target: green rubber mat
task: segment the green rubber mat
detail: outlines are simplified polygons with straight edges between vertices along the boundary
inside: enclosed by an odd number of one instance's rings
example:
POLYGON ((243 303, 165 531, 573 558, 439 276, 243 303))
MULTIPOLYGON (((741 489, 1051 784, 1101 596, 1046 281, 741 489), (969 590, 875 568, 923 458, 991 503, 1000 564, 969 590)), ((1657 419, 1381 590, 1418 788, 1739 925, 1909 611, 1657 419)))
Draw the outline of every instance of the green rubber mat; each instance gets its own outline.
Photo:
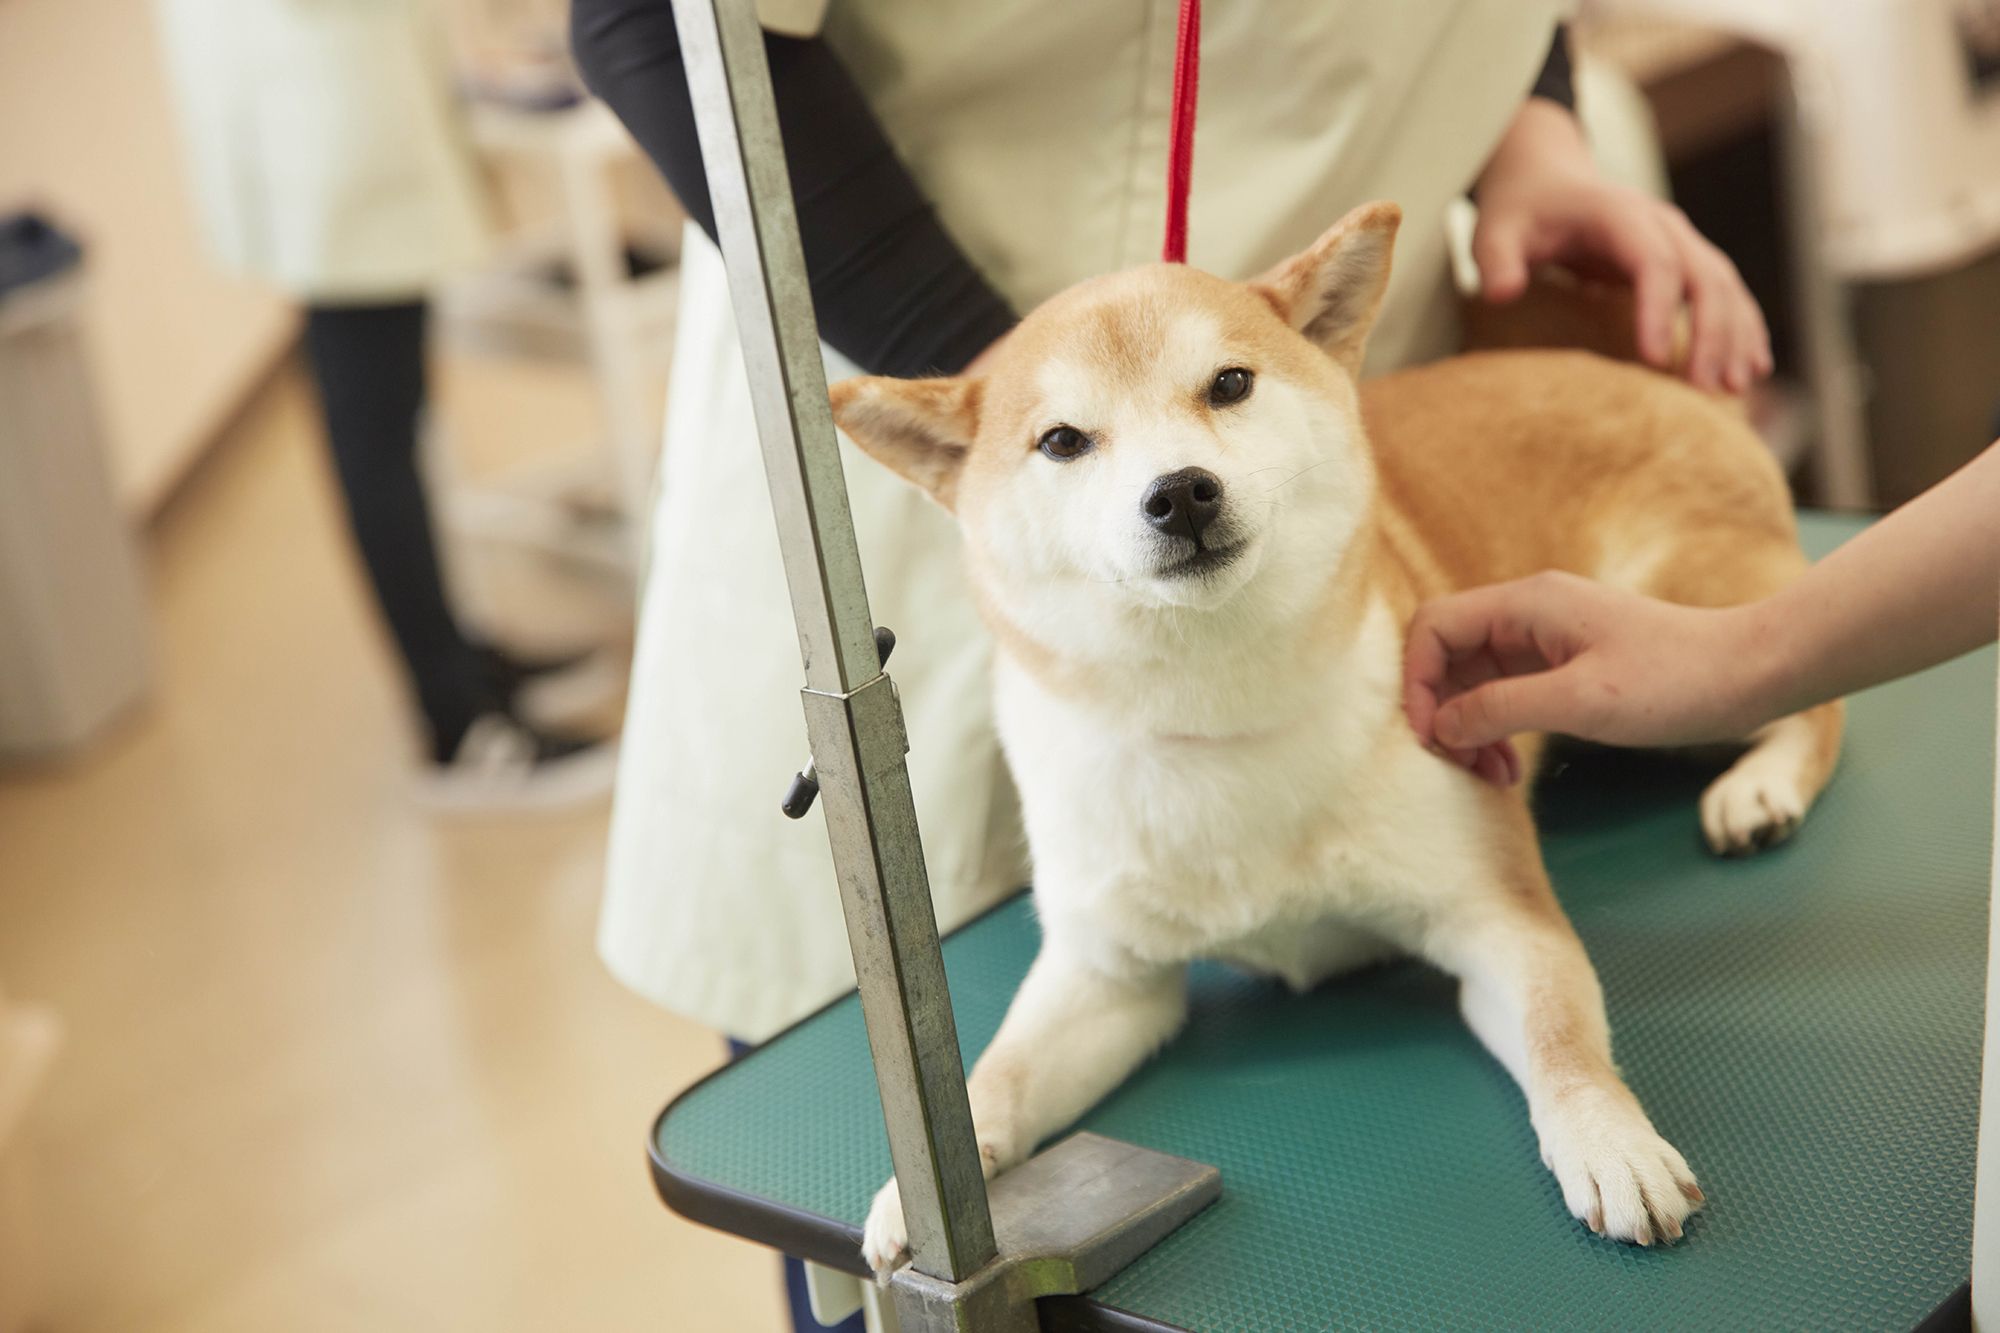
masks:
MULTIPOLYGON (((1569 1217, 1538 1155, 1519 1092, 1462 1026, 1448 980, 1414 963, 1380 968, 1299 997, 1215 965, 1195 969, 1187 1031, 1081 1124, 1098 1132, 1220 1166, 1223 1198, 1092 1296, 1095 1304, 1189 1330, 1425 1329, 1910 1329, 1968 1276, 1991 835, 1995 659, 1990 651, 1856 698, 1841 771, 1792 844, 1747 861, 1716 861, 1701 849, 1694 800, 1713 770, 1681 758, 1578 749, 1555 757, 1538 796, 1549 869, 1604 981, 1621 1066, 1661 1130, 1691 1161, 1710 1199, 1677 1247, 1643 1250, 1597 1239, 1569 1217)), ((860 1012, 850 996, 687 1093, 661 1119, 653 1149, 663 1193, 686 1212, 795 1251, 851 1263, 859 1224, 889 1165, 860 1012)), ((1018 899, 953 935, 945 949, 961 1037, 969 1055, 986 1046, 1037 945, 1029 906, 1018 899)), ((1806 522, 1808 547, 1825 551, 1857 525, 1817 516, 1806 522)), ((1071 1302, 1062 1324, 1130 1327, 1107 1312, 1071 1302)))

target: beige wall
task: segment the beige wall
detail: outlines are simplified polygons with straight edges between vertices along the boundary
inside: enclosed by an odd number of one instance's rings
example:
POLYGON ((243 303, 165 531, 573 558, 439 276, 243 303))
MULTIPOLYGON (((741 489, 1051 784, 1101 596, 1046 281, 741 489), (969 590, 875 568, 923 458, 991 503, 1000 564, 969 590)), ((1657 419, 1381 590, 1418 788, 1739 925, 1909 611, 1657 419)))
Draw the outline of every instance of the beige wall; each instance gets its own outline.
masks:
POLYGON ((196 232, 157 44, 151 0, 0 0, 0 211, 30 204, 46 209, 86 238, 93 279, 88 324, 114 478, 128 509, 141 516, 155 507, 293 335, 293 316, 281 300, 216 274, 206 263, 196 232))

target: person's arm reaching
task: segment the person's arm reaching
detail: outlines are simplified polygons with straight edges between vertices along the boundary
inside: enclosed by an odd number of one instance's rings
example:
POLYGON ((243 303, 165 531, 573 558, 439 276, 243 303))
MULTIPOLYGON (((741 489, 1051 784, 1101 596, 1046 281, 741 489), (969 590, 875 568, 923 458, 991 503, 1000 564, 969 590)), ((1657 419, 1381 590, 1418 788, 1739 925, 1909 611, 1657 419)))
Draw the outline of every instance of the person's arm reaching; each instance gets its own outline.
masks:
POLYGON ((1617 745, 1658 746, 1743 738, 1764 722, 1952 658, 1993 640, 2000 629, 2000 441, 1957 473, 1846 543, 1785 589, 1755 604, 1722 610, 1688 609, 1554 572, 1441 598, 1420 608, 1411 627, 1405 659, 1405 710, 1419 738, 1492 781, 1514 780, 1520 772, 1505 738, 1522 731, 1552 731, 1617 745))
MULTIPOLYGON (((1015 314, 954 243, 899 158, 845 69, 823 41, 767 35, 765 40, 818 320, 825 340, 869 373, 908 376, 958 372, 1013 326, 1015 314)), ((573 0, 571 45, 587 86, 614 110, 668 181, 692 217, 713 240, 715 227, 670 0, 573 0)))

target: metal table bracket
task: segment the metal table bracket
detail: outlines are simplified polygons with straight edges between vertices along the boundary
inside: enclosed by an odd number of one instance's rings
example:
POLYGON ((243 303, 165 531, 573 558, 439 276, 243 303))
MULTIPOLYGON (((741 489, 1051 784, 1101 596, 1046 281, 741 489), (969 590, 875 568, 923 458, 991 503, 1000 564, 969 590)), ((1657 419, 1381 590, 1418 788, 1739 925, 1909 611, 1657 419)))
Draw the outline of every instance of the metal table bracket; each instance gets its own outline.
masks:
POLYGON ((899 701, 881 663, 847 497, 763 41, 751 0, 673 0, 716 222, 728 275, 804 664, 806 720, 894 1167, 901 1189, 913 1263, 895 1279, 896 1309, 906 1333, 1010 1333, 1039 1327, 1034 1299, 1100 1283, 1215 1198, 1221 1185, 1216 1169, 1091 1135, 1075 1135, 998 1179, 989 1202, 967 1100, 965 1079, 906 765, 907 740, 899 701))
POLYGON ((958 1283, 941 1282, 910 1268, 891 1278, 901 1333, 984 1333, 991 1329, 1036 1328, 1033 1303, 1043 1296, 1082 1294, 1114 1276, 1219 1196, 1222 1182, 1218 1168, 1082 1131, 1056 1143, 994 1181, 989 1191, 998 1255, 987 1266, 958 1283), (1015 1322, 1027 1310, 1027 1322, 1015 1322))

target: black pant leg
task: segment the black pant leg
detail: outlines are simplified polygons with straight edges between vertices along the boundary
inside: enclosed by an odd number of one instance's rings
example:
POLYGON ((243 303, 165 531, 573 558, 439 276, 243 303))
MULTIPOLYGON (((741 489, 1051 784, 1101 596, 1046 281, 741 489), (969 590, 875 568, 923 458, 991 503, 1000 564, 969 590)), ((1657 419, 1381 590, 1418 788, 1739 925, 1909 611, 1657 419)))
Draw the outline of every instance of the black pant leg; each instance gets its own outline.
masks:
POLYGON ((475 716, 496 704, 479 655, 460 630, 445 592, 428 500, 417 467, 418 424, 426 395, 426 305, 416 301, 383 305, 314 306, 306 314, 305 347, 320 390, 329 445, 352 530, 380 608, 397 645, 419 705, 430 726, 436 758, 447 758, 475 716))

